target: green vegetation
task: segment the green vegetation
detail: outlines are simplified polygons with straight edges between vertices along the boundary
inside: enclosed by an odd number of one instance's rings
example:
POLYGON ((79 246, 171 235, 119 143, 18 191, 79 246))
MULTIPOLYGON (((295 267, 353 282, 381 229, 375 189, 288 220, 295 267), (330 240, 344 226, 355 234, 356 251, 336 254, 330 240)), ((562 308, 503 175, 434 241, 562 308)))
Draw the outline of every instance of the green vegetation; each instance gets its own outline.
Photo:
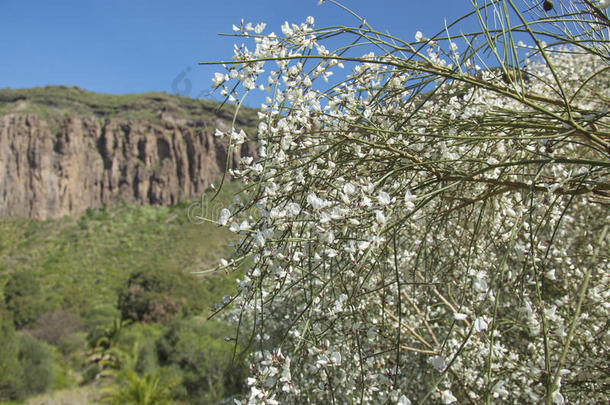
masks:
POLYGON ((161 339, 157 341, 157 351, 161 365, 180 371, 182 382, 185 392, 179 393, 183 399, 194 398, 193 404, 200 404, 215 403, 239 391, 241 386, 247 375, 247 368, 242 359, 233 359, 233 346, 224 341, 224 337, 232 335, 232 329, 219 322, 198 322, 192 319, 185 319, 174 322, 161 339))
POLYGON ((12 322, 6 319, 3 313, 0 319, 0 400, 7 398, 13 398, 17 396, 18 388, 20 381, 20 372, 21 368, 18 357, 19 351, 19 343, 15 335, 15 330, 12 322))
MULTIPOLYGON (((235 111, 234 106, 224 105, 221 111, 217 111, 219 105, 215 101, 181 97, 161 92, 121 95, 102 94, 87 91, 77 87, 57 86, 47 86, 28 89, 0 89, 0 114, 14 112, 35 113, 47 119, 56 120, 67 115, 94 115, 101 119, 113 117, 117 117, 132 120, 144 120, 152 122, 160 122, 163 115, 186 119, 196 122, 200 125, 212 124, 210 120, 216 116, 231 122, 235 111)), ((255 127, 256 123, 256 110, 242 106, 237 122, 244 129, 255 127)))
POLYGON ((4 296, 6 309, 12 314, 12 318, 16 327, 24 327, 37 320, 41 314, 45 312, 45 306, 41 298, 39 283, 33 274, 27 271, 19 271, 11 274, 4 288, 4 296))
MULTIPOLYGON (((0 219, 0 401, 28 401, 43 403, 51 398, 58 402, 85 398, 83 403, 122 403, 145 404, 170 403, 214 403, 242 392, 246 371, 243 358, 234 358, 234 342, 225 338, 235 336, 234 327, 217 320, 207 320, 213 306, 221 301, 223 296, 234 292, 236 274, 197 276, 193 272, 215 266, 221 257, 228 254, 231 234, 210 223, 195 224, 186 219, 191 202, 185 202, 172 207, 124 206, 92 208, 80 217, 44 221, 29 219, 0 219)), ((227 206, 237 188, 229 184, 208 208, 227 206)))

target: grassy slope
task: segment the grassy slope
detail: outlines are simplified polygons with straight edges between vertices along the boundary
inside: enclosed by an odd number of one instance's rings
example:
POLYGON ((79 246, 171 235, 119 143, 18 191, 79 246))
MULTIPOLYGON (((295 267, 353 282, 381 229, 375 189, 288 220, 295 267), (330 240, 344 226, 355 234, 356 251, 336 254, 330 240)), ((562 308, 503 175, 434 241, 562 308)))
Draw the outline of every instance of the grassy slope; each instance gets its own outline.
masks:
MULTIPOLYGON (((118 287, 123 284, 133 270, 149 267, 178 268, 188 272, 204 269, 216 265, 220 257, 229 253, 231 235, 213 224, 193 224, 187 220, 187 209, 190 204, 186 202, 172 207, 128 206, 91 209, 80 218, 67 218, 43 221, 31 219, 0 219, 0 286, 4 285, 7 275, 14 271, 25 270, 33 272, 41 283, 44 295, 58 306, 77 307, 83 311, 100 304, 116 304, 118 287), (69 304, 64 300, 75 300, 69 304)), ((209 286, 210 295, 201 299, 211 304, 217 301, 233 287, 232 276, 217 275, 201 280, 209 286)), ((215 206, 228 206, 236 187, 228 185, 214 202, 215 206)))
MULTIPOLYGON (((104 94, 91 92, 76 87, 58 86, 47 86, 28 89, 0 89, 0 114, 14 112, 35 113, 49 119, 59 119, 71 114, 88 115, 94 115, 101 119, 115 117, 127 119, 140 119, 155 122, 159 122, 161 113, 168 113, 175 116, 192 120, 196 122, 200 120, 207 120, 214 116, 232 122, 235 107, 231 105, 224 105, 222 109, 217 112, 218 104, 212 100, 193 99, 176 96, 161 92, 121 95, 104 94)), ((245 129, 255 129, 257 115, 256 110, 242 107, 236 123, 245 129)))

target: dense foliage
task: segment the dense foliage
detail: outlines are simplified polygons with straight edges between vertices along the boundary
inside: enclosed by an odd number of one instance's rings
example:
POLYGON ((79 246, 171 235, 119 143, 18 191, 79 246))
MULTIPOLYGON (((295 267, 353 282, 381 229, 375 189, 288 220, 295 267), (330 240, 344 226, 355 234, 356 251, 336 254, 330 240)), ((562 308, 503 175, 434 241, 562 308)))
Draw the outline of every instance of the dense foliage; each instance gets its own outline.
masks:
POLYGON ((211 321, 200 323, 188 319, 174 322, 162 338, 157 341, 157 348, 160 364, 164 366, 180 368, 182 377, 182 385, 186 391, 183 397, 190 398, 191 404, 203 404, 216 403, 233 395, 243 392, 247 369, 242 359, 233 357, 233 345, 227 344, 225 338, 234 334, 234 329, 222 323, 211 321))
POLYGON ((9 278, 4 289, 4 297, 6 309, 11 312, 14 323, 16 327, 22 327, 30 324, 37 320, 45 310, 45 306, 40 294, 40 286, 38 281, 32 273, 23 271, 14 273, 9 278))
MULTIPOLYGON (((418 31, 410 42, 374 30, 362 18, 356 27, 315 28, 313 18, 300 25, 282 25, 282 35, 263 34, 264 24, 234 26, 235 31, 254 46, 236 45, 234 58, 213 81, 232 102, 240 99, 235 89, 267 88, 269 96, 258 117, 259 160, 245 159, 243 168, 233 173, 245 182, 244 198, 221 212, 218 222, 243 237, 235 256, 218 267, 229 269, 244 260, 253 262, 234 299, 243 334, 252 336, 256 353, 252 356, 249 403, 261 403, 480 403, 504 400, 513 403, 604 403, 610 398, 608 345, 610 262, 608 238, 608 191, 610 187, 610 62, 607 12, 590 1, 556 1, 550 15, 540 2, 472 1, 474 11, 430 38, 418 31), (471 18, 482 28, 469 34, 460 24, 471 18), (332 51, 324 45, 330 39, 347 44, 332 51), (348 72, 334 81, 335 75, 343 69, 348 72)), ((231 137, 232 143, 244 142, 244 134, 231 130, 217 135, 231 137)))
POLYGON ((194 311, 199 312, 204 309, 201 305, 201 297, 206 291, 195 277, 178 269, 166 269, 156 268, 139 270, 131 274, 126 284, 119 294, 118 307, 121 311, 123 319, 148 322, 169 322, 176 313, 188 313, 194 311))
MULTIPOLYGON (((224 339, 235 334, 225 322, 205 320, 211 307, 234 289, 234 275, 210 275, 195 278, 192 272, 212 263, 226 250, 232 235, 214 225, 189 222, 188 207, 197 201, 183 203, 173 207, 144 207, 120 206, 91 209, 81 217, 46 221, 4 218, 0 222, 0 385, 0 402, 26 400, 30 403, 118 403, 122 404, 211 403, 243 392, 246 369, 241 361, 233 361, 233 343, 224 339), (168 339, 176 339, 182 349, 170 347, 168 339), (174 311, 164 305, 170 302, 177 304, 174 311), (190 353, 197 357, 189 360, 190 353)), ((233 195, 228 188, 216 199, 223 204, 228 203, 233 195)))

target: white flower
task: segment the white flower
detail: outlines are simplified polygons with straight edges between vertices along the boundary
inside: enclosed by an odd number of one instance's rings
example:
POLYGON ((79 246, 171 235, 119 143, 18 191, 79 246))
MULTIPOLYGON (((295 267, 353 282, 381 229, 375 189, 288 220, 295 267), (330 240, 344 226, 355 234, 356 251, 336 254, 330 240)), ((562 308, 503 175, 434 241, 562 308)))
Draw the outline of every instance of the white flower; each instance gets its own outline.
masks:
POLYGON ((322 224, 325 224, 331 221, 331 215, 327 212, 323 212, 320 214, 320 218, 319 222, 322 224))
POLYGON ((342 360, 341 355, 339 352, 333 352, 332 354, 331 352, 330 358, 331 362, 335 364, 336 365, 340 365, 342 360))
POLYGON ((248 77, 243 82, 243 86, 248 90, 253 90, 255 87, 256 89, 256 84, 254 80, 252 78, 248 77))
POLYGON ((384 213, 380 210, 376 210, 375 213, 376 218, 376 222, 380 225, 381 225, 385 224, 386 220, 384 213))
POLYGON ((505 382, 503 381, 499 381, 494 385, 492 389, 494 399, 495 398, 502 397, 504 398, 508 396, 509 392, 504 388, 505 382))
POLYGON ((360 241, 358 244, 358 248, 360 251, 364 251, 368 249, 370 245, 370 242, 368 241, 360 241))
POLYGON ((473 285, 475 290, 476 291, 480 293, 486 293, 488 289, 488 286, 485 280, 481 278, 476 278, 473 285))
POLYGON ((223 84, 225 82, 229 80, 229 76, 225 74, 220 73, 216 72, 218 73, 215 73, 214 78, 212 79, 214 87, 216 88, 223 84))
POLYGON ((235 233, 239 232, 239 228, 240 228, 238 223, 236 222, 232 222, 229 228, 230 231, 235 233))
POLYGON ((601 9, 605 9, 609 7, 610 7, 610 0, 600 0, 598 7, 601 9))
POLYGON ((218 220, 218 224, 221 226, 225 226, 227 223, 229 219, 231 214, 229 210, 227 208, 223 208, 220 213, 220 215, 218 220))
POLYGON ((350 183, 346 183, 343 187, 343 191, 346 195, 350 195, 354 193, 356 190, 356 189, 354 185, 350 183))
POLYGON ((256 233, 255 238, 255 244, 259 247, 263 247, 265 243, 265 238, 259 229, 256 233))
POLYGON ((294 32, 290 27, 289 23, 286 21, 281 27, 282 32, 286 37, 293 35, 294 32))
POLYGON ((251 385, 251 391, 250 396, 253 398, 258 398, 263 396, 263 392, 258 389, 253 385, 252 387, 251 385))
POLYGON ((298 203, 292 202, 288 204, 286 208, 286 214, 291 217, 296 216, 300 213, 301 209, 301 208, 298 203))
POLYGON ((248 221, 249 220, 244 220, 239 226, 239 230, 241 231, 245 231, 249 229, 251 227, 248 221))
POLYGON ((286 214, 286 212, 277 208, 278 207, 274 207, 270 210, 269 215, 270 219, 274 219, 283 218, 286 214))
POLYGON ((453 403, 457 401, 457 399, 452 393, 450 390, 445 390, 441 392, 441 399, 443 403, 443 404, 447 405, 453 403))
POLYGON ((484 318, 482 317, 478 317, 480 318, 475 319, 473 326, 475 332, 479 333, 484 331, 488 329, 489 322, 484 318))
POLYGON ((415 35, 415 40, 418 42, 422 41, 423 37, 423 35, 421 31, 417 31, 415 35))
POLYGON ((463 320, 467 319, 468 315, 456 312, 456 313, 453 314, 455 320, 463 320))
POLYGON ((416 205, 412 202, 416 199, 416 196, 412 194, 411 194, 410 190, 407 190, 405 194, 404 201, 405 199, 406 208, 410 210, 414 208, 415 206, 416 205))
POLYGON ((404 395, 402 395, 399 399, 397 403, 397 405, 411 405, 411 401, 404 395))
POLYGON ((238 131, 240 132, 232 131, 231 136, 231 140, 234 144, 238 145, 244 143, 244 142, 247 137, 244 131, 242 130, 238 131))
POLYGON ((378 200, 381 204, 386 205, 390 204, 392 202, 391 198, 388 193, 384 191, 380 191, 377 198, 378 198, 378 200))
POLYGON ((565 401, 564 397, 563 396, 559 391, 555 391, 552 395, 552 401, 553 405, 564 405, 565 401))
POLYGON ((329 203, 317 197, 315 193, 312 193, 307 196, 307 201, 314 209, 318 210, 326 207, 329 203))
POLYGON ((429 361, 432 366, 433 366, 435 370, 441 372, 445 369, 446 365, 446 363, 443 357, 439 356, 433 356, 429 361))

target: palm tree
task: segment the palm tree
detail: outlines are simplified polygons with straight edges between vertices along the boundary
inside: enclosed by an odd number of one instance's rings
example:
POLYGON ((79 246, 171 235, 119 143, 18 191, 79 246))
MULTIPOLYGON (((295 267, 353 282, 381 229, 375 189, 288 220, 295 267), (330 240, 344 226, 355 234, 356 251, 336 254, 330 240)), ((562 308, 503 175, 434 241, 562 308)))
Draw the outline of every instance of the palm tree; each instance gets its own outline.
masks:
POLYGON ((135 405, 161 405, 170 403, 172 398, 171 389, 180 382, 176 379, 170 378, 163 378, 160 373, 153 375, 148 374, 141 376, 132 369, 126 369, 119 373, 124 379, 121 384, 109 386, 104 391, 101 402, 109 404, 124 405, 132 404, 135 405))

